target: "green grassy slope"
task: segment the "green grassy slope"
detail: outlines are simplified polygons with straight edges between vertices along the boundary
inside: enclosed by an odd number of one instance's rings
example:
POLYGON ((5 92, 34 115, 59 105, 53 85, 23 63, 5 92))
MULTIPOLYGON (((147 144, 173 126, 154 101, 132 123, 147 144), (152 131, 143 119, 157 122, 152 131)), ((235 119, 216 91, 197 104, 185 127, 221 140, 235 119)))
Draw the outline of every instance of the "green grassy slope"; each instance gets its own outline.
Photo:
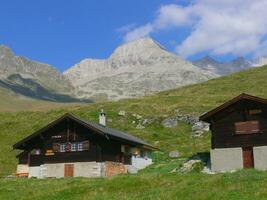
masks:
POLYGON ((14 112, 27 110, 38 111, 44 111, 50 109, 52 109, 69 106, 67 107, 78 105, 77 103, 59 103, 46 101, 29 98, 19 95, 15 94, 9 90, 2 87, 0 87, 0 112, 14 112))
POLYGON ((197 173, 182 174, 178 173, 169 173, 175 168, 179 166, 183 160, 197 153, 210 151, 210 136, 208 132, 201 137, 192 137, 190 125, 180 123, 174 128, 164 128, 160 122, 167 117, 175 115, 176 111, 198 115, 243 92, 267 98, 267 83, 266 79, 267 66, 249 70, 203 83, 169 91, 138 99, 124 100, 116 102, 97 103, 79 107, 65 108, 43 112, 0 113, 0 176, 8 175, 15 171, 16 163, 15 155, 19 152, 12 150, 11 145, 66 112, 71 112, 87 120, 97 121, 98 111, 102 108, 108 113, 108 125, 140 137, 160 148, 161 151, 155 154, 155 164, 137 175, 124 175, 108 179, 73 179, 51 180, 14 180, 0 179, 0 199, 86 199, 181 199, 239 199, 251 199, 255 194, 258 200, 267 196, 267 190, 263 186, 267 178, 267 173, 253 170, 245 170, 231 174, 208 175, 197 173), (155 121, 141 130, 136 129, 135 119, 132 114, 139 114, 146 118, 151 118, 155 121), (167 155, 170 150, 177 150, 181 152, 181 159, 169 159, 167 155), (126 110, 126 117, 118 116, 119 110, 126 110))

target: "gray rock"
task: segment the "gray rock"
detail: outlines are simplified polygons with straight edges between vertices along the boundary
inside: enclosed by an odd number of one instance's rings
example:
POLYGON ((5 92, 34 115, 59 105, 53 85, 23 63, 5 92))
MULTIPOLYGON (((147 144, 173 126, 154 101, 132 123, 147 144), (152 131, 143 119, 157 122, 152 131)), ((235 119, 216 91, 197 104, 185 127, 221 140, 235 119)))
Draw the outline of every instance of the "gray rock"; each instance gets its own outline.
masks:
POLYGON ((139 123, 136 127, 136 129, 144 129, 146 127, 144 126, 140 124, 139 123))
POLYGON ((193 134, 197 135, 201 135, 206 132, 209 131, 209 124, 204 122, 199 121, 195 123, 194 123, 192 127, 192 130, 193 134))
POLYGON ((131 165, 126 165, 126 166, 128 173, 133 174, 134 174, 138 173, 138 169, 135 167, 131 165))
POLYGON ((178 158, 180 155, 181 154, 177 151, 173 151, 169 152, 169 157, 172 158, 178 158))
POLYGON ((201 167, 202 164, 204 168, 203 162, 199 159, 192 159, 190 160, 189 160, 184 163, 183 164, 183 165, 180 170, 182 172, 188 172, 192 171, 196 168, 201 167))
POLYGON ((170 128, 176 126, 178 124, 176 119, 174 118, 168 118, 162 121, 162 125, 167 128, 170 128))
POLYGON ((121 116, 125 116, 126 114, 126 112, 124 111, 119 111, 118 115, 121 116))
POLYGON ((134 114, 134 117, 138 120, 142 119, 142 116, 138 114, 134 114))
POLYGON ((155 120, 151 118, 147 118, 142 121, 142 125, 148 125, 153 123, 154 121, 155 120))

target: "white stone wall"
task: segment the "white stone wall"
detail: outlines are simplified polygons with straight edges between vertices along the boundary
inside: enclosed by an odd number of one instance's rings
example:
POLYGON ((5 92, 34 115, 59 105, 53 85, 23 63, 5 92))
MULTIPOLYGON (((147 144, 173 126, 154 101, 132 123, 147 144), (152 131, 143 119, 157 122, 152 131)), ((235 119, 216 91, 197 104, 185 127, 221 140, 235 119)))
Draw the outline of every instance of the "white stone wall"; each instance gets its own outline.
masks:
MULTIPOLYGON (((105 163, 93 162, 77 162, 73 163, 62 163, 46 164, 34 167, 28 167, 27 165, 19 166, 18 164, 18 168, 17 173, 19 170, 21 174, 22 172, 20 171, 26 172, 24 173, 29 173, 29 179, 30 177, 43 178, 63 178, 64 176, 65 168, 65 164, 73 164, 74 166, 73 173, 74 177, 101 177, 105 176, 105 163)), ((152 164, 152 159, 148 158, 147 159, 133 156, 132 159, 132 163, 131 167, 132 167, 137 170, 142 169, 146 167, 151 164, 152 164)))
POLYGON ((66 164, 62 163, 58 163, 54 164, 44 164, 45 172, 43 172, 43 177, 48 178, 52 178, 52 177, 56 178, 60 178, 64 177, 64 168, 65 170, 64 165, 66 164))
POLYGON ((40 166, 30 166, 29 169, 29 178, 33 177, 38 178, 40 178, 40 166))
POLYGON ((254 164, 254 168, 261 170, 266 170, 267 168, 267 146, 262 146, 258 147, 253 147, 254 164))
POLYGON ((38 178, 52 178, 50 177, 59 178, 64 178, 65 164, 73 164, 74 166, 74 171, 73 173, 74 177, 101 177, 103 174, 103 163, 91 162, 76 162, 74 163, 62 163, 48 164, 44 164, 42 168, 41 166, 39 169, 39 174, 40 174, 38 178))
POLYGON ((218 149, 211 149, 210 155, 211 159, 211 170, 215 172, 222 172, 235 170, 242 169, 243 167, 243 161, 242 148, 222 148, 218 149))
POLYGON ((78 163, 74 163, 74 177, 100 177, 102 174, 102 168, 101 170, 102 165, 101 163, 93 162, 76 162, 78 163))
POLYGON ((152 159, 150 158, 144 158, 132 156, 132 166, 138 169, 143 169, 148 166, 152 164, 152 159))

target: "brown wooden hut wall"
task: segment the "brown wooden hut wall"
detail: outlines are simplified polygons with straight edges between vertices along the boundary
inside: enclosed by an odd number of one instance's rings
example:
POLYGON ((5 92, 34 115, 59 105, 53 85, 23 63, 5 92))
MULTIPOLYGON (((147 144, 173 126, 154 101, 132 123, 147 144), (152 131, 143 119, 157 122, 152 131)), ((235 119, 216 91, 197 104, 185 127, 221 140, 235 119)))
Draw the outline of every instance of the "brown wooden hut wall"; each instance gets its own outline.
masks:
POLYGON ((211 125, 212 137, 211 141, 212 143, 212 148, 222 148, 239 147, 254 146, 258 146, 267 145, 267 109, 266 105, 261 104, 257 102, 247 101, 238 102, 225 110, 225 111, 219 113, 213 117, 211 125), (247 121, 251 121, 255 120, 260 122, 260 133, 251 134, 243 135, 235 135, 235 122, 247 121), (259 114, 249 115, 248 111, 254 109, 261 109, 262 113, 259 114))

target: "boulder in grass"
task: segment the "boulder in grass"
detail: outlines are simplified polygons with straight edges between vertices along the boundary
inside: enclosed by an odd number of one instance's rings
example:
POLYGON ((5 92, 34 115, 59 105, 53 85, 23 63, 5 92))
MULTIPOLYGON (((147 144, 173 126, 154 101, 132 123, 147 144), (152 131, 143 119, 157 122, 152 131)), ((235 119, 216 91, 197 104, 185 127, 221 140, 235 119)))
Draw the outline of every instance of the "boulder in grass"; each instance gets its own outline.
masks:
POLYGON ((178 124, 176 119, 174 118, 168 118, 162 121, 162 125, 166 128, 171 128, 175 126, 177 126, 177 124, 178 124))
POLYGON ((125 116, 126 114, 126 112, 124 111, 119 111, 118 115, 121 116, 125 116))
POLYGON ((180 155, 181 154, 177 151, 173 151, 169 152, 169 157, 172 158, 178 158, 180 155))

